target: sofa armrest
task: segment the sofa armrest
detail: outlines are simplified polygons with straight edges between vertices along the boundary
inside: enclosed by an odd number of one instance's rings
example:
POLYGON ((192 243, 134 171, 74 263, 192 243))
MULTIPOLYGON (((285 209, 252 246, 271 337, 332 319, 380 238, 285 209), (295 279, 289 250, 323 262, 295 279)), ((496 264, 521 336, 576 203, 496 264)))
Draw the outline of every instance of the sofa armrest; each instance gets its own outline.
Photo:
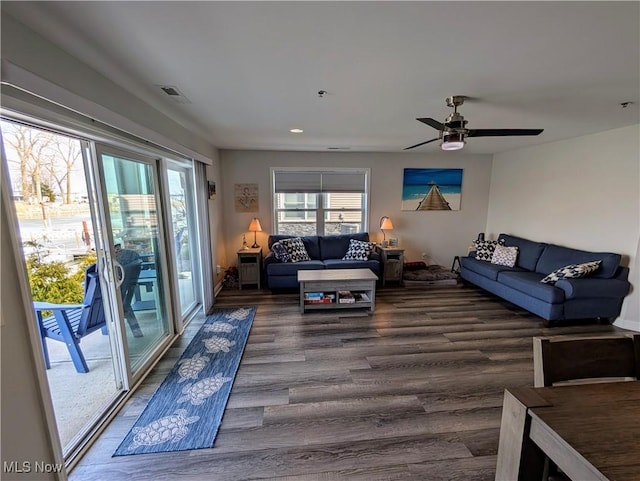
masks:
POLYGON ((265 267, 270 264, 279 263, 281 262, 277 259, 276 259, 274 254, 271 250, 263 259, 263 266, 265 267))
POLYGON ((576 279, 563 279, 556 282, 555 286, 562 289, 565 293, 566 299, 590 298, 622 298, 626 296, 630 289, 630 283, 624 280, 612 279, 584 278, 576 279))
POLYGON ((376 252, 369 253, 368 260, 378 261, 379 263, 381 260, 381 256, 380 254, 376 252))

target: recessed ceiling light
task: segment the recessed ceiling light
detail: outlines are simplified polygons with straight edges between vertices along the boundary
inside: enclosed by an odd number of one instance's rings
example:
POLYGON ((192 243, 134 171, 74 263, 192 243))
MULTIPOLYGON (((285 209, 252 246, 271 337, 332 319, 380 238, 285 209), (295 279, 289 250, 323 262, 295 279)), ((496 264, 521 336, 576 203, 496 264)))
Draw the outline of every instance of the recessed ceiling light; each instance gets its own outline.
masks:
POLYGON ((297 128, 294 128, 290 129, 290 132, 293 133, 302 133, 304 132, 303 129, 297 128))

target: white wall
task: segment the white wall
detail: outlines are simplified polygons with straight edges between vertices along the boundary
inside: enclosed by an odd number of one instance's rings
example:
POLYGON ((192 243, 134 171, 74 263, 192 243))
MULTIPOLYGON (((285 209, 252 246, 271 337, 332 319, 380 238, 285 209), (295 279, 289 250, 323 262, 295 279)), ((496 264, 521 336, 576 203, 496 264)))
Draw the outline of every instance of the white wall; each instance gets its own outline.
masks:
POLYGON ((223 202, 221 190, 222 185, 221 162, 218 154, 213 160, 213 164, 207 167, 207 180, 216 182, 216 197, 208 200, 209 214, 209 229, 211 241, 211 257, 213 266, 214 282, 213 288, 221 282, 224 276, 224 269, 219 273, 216 272, 216 265, 225 265, 226 261, 226 250, 224 232, 224 211, 222 206, 223 202))
POLYGON ((617 252, 623 256, 622 263, 631 268, 631 281, 634 286, 633 293, 625 300, 619 324, 640 331, 640 320, 638 316, 640 300, 638 271, 640 267, 637 250, 640 239, 640 125, 636 125, 573 139, 532 147, 495 155, 491 183, 487 232, 495 236, 502 232, 536 240, 564 245, 584 250, 617 252))
POLYGON ((395 228, 390 235, 398 238, 407 260, 420 260, 422 252, 428 253, 434 263, 450 266, 454 256, 466 254, 468 245, 486 226, 491 166, 491 156, 454 153, 418 154, 412 153, 340 153, 265 151, 233 151, 221 150, 224 194, 224 235, 227 248, 227 265, 235 264, 235 253, 242 245, 243 233, 253 244, 253 234, 246 230, 252 217, 256 215, 260 220, 264 232, 258 234, 258 242, 266 253, 267 237, 272 231, 270 167, 362 167, 371 169, 369 230, 372 240, 380 241, 379 218, 384 215, 391 217, 395 228), (433 211, 427 212, 401 211, 403 168, 464 168, 461 207, 461 211, 433 211), (259 213, 238 213, 234 212, 233 187, 234 183, 257 183, 259 187, 259 213))
POLYGON ((108 124, 162 145, 182 152, 206 162, 215 155, 215 148, 208 140, 196 135, 85 64, 53 45, 6 13, 2 11, 2 30, 1 55, 3 63, 2 80, 14 84, 24 89, 108 124))

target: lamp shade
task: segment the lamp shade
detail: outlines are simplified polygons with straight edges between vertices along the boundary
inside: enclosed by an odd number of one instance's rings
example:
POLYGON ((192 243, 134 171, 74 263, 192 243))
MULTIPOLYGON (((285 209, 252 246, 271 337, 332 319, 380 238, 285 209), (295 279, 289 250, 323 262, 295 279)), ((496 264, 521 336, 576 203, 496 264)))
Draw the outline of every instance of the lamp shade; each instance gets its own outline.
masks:
POLYGON ((386 216, 381 217, 380 228, 382 230, 391 230, 394 228, 392 222, 390 218, 386 216))
POLYGON ((261 232, 262 230, 260 222, 257 218, 253 218, 250 223, 249 228, 248 226, 248 231, 253 232, 261 232))

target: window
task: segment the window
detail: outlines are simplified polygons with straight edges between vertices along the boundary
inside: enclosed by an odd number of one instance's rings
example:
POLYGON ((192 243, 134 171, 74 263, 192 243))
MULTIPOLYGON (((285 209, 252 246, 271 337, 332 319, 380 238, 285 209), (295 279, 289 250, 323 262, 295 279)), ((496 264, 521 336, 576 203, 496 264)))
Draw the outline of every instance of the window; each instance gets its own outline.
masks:
POLYGON ((367 198, 369 169, 334 169, 325 171, 277 168, 272 170, 273 188, 274 224, 276 234, 293 235, 332 235, 366 231, 367 198))

